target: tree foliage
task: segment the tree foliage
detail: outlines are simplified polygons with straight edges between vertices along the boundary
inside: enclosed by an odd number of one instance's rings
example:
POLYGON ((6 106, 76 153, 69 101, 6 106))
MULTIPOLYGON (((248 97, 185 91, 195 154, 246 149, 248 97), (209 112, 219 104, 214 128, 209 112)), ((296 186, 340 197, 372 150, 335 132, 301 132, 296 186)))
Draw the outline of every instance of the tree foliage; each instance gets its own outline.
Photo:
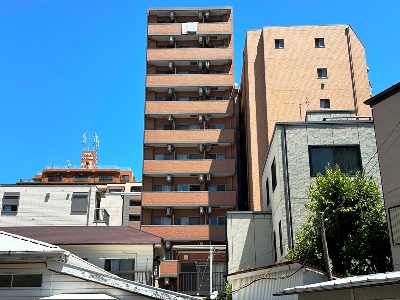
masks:
POLYGON ((306 223, 297 231, 294 249, 289 252, 289 259, 304 261, 325 268, 322 243, 320 232, 319 213, 324 211, 325 219, 325 227, 329 254, 334 272, 349 275, 358 275, 392 271, 391 251, 384 206, 381 200, 379 191, 373 180, 365 177, 364 173, 359 172, 352 176, 348 176, 342 172, 338 166, 334 170, 328 166, 325 175, 317 174, 316 184, 311 184, 308 193, 311 202, 305 206, 310 212, 306 223))

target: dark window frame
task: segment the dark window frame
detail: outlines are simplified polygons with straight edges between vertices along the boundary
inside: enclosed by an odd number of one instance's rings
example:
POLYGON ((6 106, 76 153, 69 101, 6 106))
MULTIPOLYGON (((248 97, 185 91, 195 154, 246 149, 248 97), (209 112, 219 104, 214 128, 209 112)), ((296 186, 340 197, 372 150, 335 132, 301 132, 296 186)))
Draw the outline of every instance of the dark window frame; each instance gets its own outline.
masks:
POLYGON ((271 180, 272 188, 273 192, 274 192, 277 186, 277 182, 276 165, 276 161, 275 156, 271 165, 271 180))
POLYGON ((325 48, 325 39, 323 38, 315 38, 315 48, 325 48), (322 43, 319 42, 323 41, 322 42, 322 43))
POLYGON ((320 108, 322 108, 329 109, 330 107, 330 99, 326 98, 322 99, 320 99, 320 108))
POLYGON ((284 39, 275 39, 274 41, 275 45, 275 49, 284 49, 284 39))
POLYGON ((317 78, 319 79, 323 79, 328 78, 327 68, 317 68, 317 78))
POLYGON ((269 184, 269 180, 267 177, 266 184, 266 193, 267 203, 267 207, 269 207, 270 203, 270 195, 269 184))

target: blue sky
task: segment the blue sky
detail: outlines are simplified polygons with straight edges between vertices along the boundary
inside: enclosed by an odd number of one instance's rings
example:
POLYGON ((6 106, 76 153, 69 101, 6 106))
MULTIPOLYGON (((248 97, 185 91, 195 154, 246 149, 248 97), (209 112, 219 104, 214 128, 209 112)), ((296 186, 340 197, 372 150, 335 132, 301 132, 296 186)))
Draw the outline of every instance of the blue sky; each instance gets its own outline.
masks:
POLYGON ((243 46, 246 30, 259 29, 265 26, 337 24, 350 24, 365 46, 370 80, 375 94, 400 81, 399 39, 400 21, 400 0, 363 1, 347 0, 325 1, 271 0, 223 1, 146 1, 124 0, 0 0, 0 99, 1 107, 0 128, 0 183, 15 183, 21 179, 31 178, 51 163, 63 167, 69 159, 75 165, 79 164, 83 132, 88 135, 88 144, 92 143, 94 129, 100 138, 99 165, 114 165, 131 168, 137 179, 141 179, 142 157, 146 35, 147 8, 167 7, 232 6, 234 15, 235 81, 240 82, 243 46))

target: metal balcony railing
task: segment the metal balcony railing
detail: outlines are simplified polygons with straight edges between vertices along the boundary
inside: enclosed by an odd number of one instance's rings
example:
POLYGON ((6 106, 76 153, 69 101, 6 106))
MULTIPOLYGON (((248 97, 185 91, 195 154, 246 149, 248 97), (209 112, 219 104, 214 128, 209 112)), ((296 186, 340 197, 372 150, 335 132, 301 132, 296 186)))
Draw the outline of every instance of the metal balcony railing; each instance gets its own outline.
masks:
POLYGON ((110 215, 109 214, 106 210, 107 209, 101 208, 95 208, 94 215, 94 222, 97 223, 105 223, 108 227, 109 223, 109 219, 110 215))
MULTIPOLYGON (((210 288, 210 272, 180 272, 179 275, 179 292, 193 295, 199 293, 200 295, 209 294, 210 288)), ((225 277, 225 272, 213 272, 213 278, 212 276, 213 286, 213 291, 223 292, 225 289, 226 280, 225 277)))

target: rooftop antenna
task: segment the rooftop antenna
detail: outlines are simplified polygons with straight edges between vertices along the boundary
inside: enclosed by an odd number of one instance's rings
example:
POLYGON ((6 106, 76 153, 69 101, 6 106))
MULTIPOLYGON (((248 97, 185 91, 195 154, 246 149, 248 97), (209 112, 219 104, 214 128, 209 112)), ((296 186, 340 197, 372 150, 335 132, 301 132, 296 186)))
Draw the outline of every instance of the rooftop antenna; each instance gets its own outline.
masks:
POLYGON ((86 133, 84 133, 82 139, 82 144, 85 151, 86 148, 86 133))
POLYGON ((93 146, 95 151, 97 152, 99 148, 99 139, 97 134, 94 130, 94 135, 93 146))

